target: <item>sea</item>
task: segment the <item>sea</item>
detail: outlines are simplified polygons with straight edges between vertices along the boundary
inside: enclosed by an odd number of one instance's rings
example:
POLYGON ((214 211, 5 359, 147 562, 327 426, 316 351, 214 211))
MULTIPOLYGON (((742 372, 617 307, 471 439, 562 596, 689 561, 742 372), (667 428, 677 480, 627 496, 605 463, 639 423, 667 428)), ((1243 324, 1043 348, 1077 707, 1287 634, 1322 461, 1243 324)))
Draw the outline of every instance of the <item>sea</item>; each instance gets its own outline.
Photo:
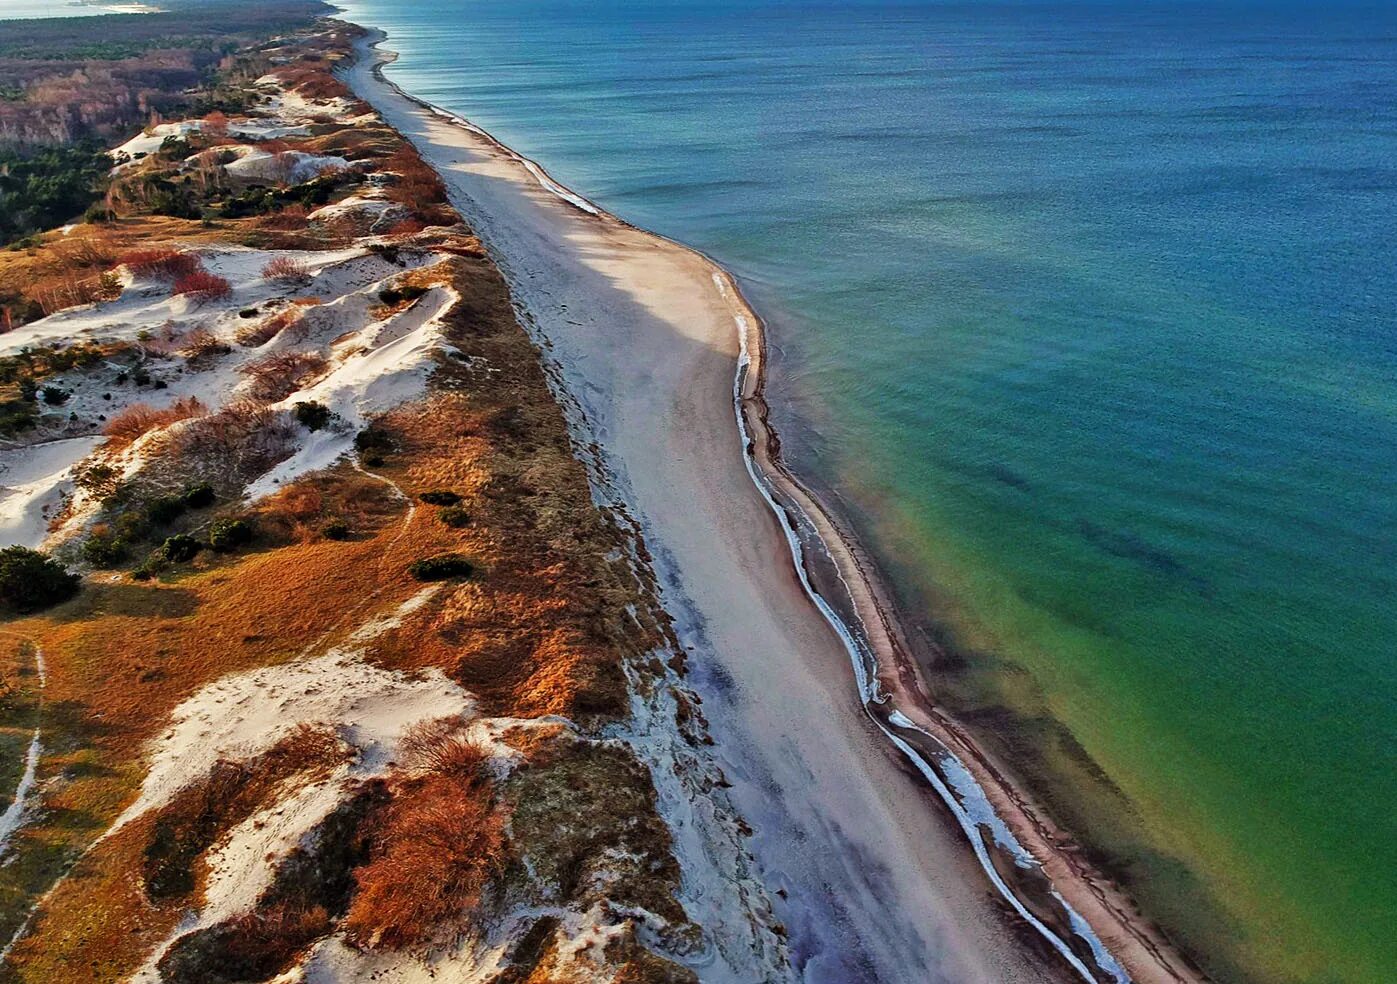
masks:
POLYGON ((941 699, 1168 933, 1219 981, 1380 982, 1397 975, 1397 383, 1397 5, 1213 2, 979 3, 675 0, 342 0, 350 19, 386 30, 401 57, 386 74, 412 93, 470 119, 623 219, 701 248, 735 273, 769 326, 774 414, 794 469, 837 506, 888 576, 941 699))

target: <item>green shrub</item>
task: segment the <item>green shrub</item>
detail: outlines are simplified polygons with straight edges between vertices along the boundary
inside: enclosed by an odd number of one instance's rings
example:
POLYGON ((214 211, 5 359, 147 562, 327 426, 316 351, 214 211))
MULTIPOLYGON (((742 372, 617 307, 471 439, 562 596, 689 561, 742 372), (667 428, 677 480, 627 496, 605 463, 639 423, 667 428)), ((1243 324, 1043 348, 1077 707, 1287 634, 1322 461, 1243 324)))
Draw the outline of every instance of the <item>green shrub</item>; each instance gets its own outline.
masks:
POLYGON ((115 567, 127 557, 128 545, 123 539, 109 532, 94 532, 84 543, 82 549, 83 558, 95 568, 108 569, 115 567))
POLYGON ((322 527, 322 535, 329 540, 338 541, 348 540, 352 534, 352 530, 347 522, 343 520, 332 520, 322 527))
POLYGON ((113 465, 99 462, 79 471, 75 476, 74 485, 98 500, 105 500, 116 494, 121 484, 121 471, 113 465))
POLYGON ((197 540, 185 534, 177 534, 166 539, 161 547, 160 552, 164 559, 172 563, 185 562, 191 560, 203 549, 203 545, 197 540))
POLYGON ((296 421, 312 432, 317 431, 327 426, 335 415, 329 408, 319 402, 310 401, 295 404, 293 408, 293 415, 296 421))
POLYGON ((145 514, 150 523, 156 526, 165 526, 172 522, 185 512, 187 506, 184 497, 175 495, 168 495, 154 499, 147 504, 145 514))
POLYGON ((413 562, 409 567, 409 574, 418 581, 437 581, 471 576, 474 569, 470 561, 461 554, 453 553, 445 553, 413 562))
POLYGON ((57 387, 51 386, 44 386, 41 392, 44 403, 50 405, 60 405, 66 402, 70 398, 70 393, 57 387))
POLYGON ((452 506, 457 504, 462 500, 459 495, 451 491, 438 489, 425 491, 418 496, 421 501, 432 505, 445 506, 452 506))
POLYGON ((216 495, 212 486, 207 483, 200 483, 186 489, 183 495, 183 501, 186 506, 192 509, 201 509, 212 505, 216 500, 216 495))
POLYGON ((416 300, 427 292, 427 288, 414 285, 406 285, 396 288, 386 288, 380 291, 378 296, 381 302, 390 306, 395 306, 404 301, 416 300))
POLYGON ((252 542, 254 535, 253 529, 247 521, 240 519, 229 519, 225 518, 215 522, 210 529, 208 538, 210 548, 216 551, 226 553, 233 551, 252 542))
POLYGON ((469 513, 464 507, 453 505, 440 509, 436 517, 444 524, 454 529, 466 528, 470 524, 471 518, 469 513))
POLYGON ((394 449, 393 441, 387 432, 374 425, 370 425, 359 432, 355 437, 354 445, 358 452, 387 452, 394 449))
POLYGON ((12 612, 26 613, 50 606, 73 596, 79 588, 80 578, 43 553, 21 546, 11 546, 0 550, 0 605, 12 612))

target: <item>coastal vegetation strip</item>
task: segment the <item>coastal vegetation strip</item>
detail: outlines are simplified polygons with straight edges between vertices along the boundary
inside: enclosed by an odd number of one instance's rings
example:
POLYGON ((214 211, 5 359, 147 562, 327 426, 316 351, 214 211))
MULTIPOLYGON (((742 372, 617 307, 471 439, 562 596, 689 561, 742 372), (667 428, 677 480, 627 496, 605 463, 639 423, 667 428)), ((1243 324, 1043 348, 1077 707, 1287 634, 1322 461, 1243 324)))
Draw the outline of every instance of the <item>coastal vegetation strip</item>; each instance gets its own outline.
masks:
MULTIPOLYGON (((649 769, 615 732, 630 716, 633 686, 672 689, 683 660, 656 658, 674 643, 636 559, 644 550, 597 506, 529 337, 515 320, 506 285, 416 153, 332 77, 355 32, 333 25, 230 51, 209 86, 244 86, 247 109, 152 125, 112 161, 99 209, 66 231, 46 232, 0 256, 6 282, 20 285, 6 325, 7 462, 40 474, 5 501, 6 532, 85 574, 75 598, 50 597, 8 626, 47 654, 45 741, 32 819, 13 833, 13 860, 0 871, 0 934, 9 940, 2 980, 265 979, 297 966, 411 965, 427 952, 521 982, 588 972, 637 981, 694 981, 678 960, 709 946, 679 900, 680 872, 649 769), (34 457, 52 447, 77 455, 56 470, 34 457)), ((701 714, 674 721, 675 741, 703 745, 701 714)))

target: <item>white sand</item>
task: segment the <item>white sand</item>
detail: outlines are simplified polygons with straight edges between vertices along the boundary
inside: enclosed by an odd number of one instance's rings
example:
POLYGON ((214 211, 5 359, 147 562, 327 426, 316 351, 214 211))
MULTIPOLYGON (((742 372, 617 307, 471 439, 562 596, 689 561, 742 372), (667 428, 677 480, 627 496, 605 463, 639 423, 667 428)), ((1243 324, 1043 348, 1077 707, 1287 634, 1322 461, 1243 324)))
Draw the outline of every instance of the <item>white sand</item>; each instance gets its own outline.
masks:
POLYGON ((716 289, 713 266, 692 252, 570 203, 540 180, 540 173, 480 134, 426 110, 374 79, 367 59, 351 70, 350 85, 416 144, 447 181, 454 200, 489 246, 532 329, 548 342, 588 434, 600 442, 614 488, 642 524, 664 588, 664 599, 695 662, 693 680, 702 693, 736 805, 758 831, 752 843, 766 883, 790 894, 776 911, 791 931, 792 954, 807 981, 1035 981, 1060 979, 1063 973, 1029 952, 997 905, 959 832, 940 815, 930 789, 908 779, 903 762, 860 710, 844 645, 812 605, 794 574, 784 534, 748 475, 734 423, 731 395, 738 348, 734 301, 716 289))
POLYGON ((72 491, 72 478, 75 466, 99 444, 102 439, 95 437, 78 437, 0 451, 0 547, 16 544, 37 549, 48 536, 48 521, 61 503, 63 493, 72 491))

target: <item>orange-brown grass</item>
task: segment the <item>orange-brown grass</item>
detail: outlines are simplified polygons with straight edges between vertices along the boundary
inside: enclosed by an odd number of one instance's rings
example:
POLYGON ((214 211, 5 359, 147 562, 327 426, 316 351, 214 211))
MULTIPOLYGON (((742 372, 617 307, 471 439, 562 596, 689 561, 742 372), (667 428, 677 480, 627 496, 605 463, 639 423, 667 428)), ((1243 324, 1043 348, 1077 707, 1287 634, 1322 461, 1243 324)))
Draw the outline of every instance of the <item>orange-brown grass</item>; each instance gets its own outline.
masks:
MULTIPOLYGON (((177 583, 141 585, 91 581, 76 599, 37 617, 11 624, 10 629, 41 644, 48 663, 46 734, 54 741, 43 762, 41 806, 46 821, 19 830, 14 843, 21 860, 0 872, 0 895, 18 917, 28 906, 25 892, 42 888, 61 872, 63 861, 97 835, 134 796, 143 774, 141 746, 163 728, 171 709, 197 689, 226 674, 292 659, 304 650, 332 645, 375 613, 394 609, 420 588, 402 573, 412 560, 447 548, 451 539, 425 515, 406 525, 385 514, 364 514, 356 540, 300 542, 240 558, 181 578, 177 583)), ((116 934, 128 904, 114 897, 102 904, 79 891, 95 874, 74 881, 75 893, 56 892, 43 907, 35 932, 15 954, 28 966, 46 953, 101 946, 101 940, 73 927, 97 925, 103 918, 116 934), (79 923, 74 908, 95 920, 79 923)), ((128 844, 121 855, 102 854, 102 871, 140 871, 139 847, 128 844)), ((127 844, 125 830, 112 843, 127 844)))
MULTIPOLYGON (((392 494, 391 487, 348 466, 339 466, 331 471, 308 477, 261 501, 252 513, 263 536, 279 543, 300 542, 320 538, 322 529, 329 521, 346 521, 354 535, 372 533, 402 511, 404 504, 392 494)), ((439 542, 448 542, 444 536, 439 542)))
POLYGON ((206 878, 205 853, 221 835, 272 801, 273 794, 294 778, 299 785, 321 779, 344 758, 347 748, 328 730, 305 727, 296 729, 263 754, 242 762, 221 759, 209 773, 178 792, 166 806, 138 817, 81 859, 40 909, 28 938, 18 944, 10 966, 23 965, 26 980, 73 980, 74 967, 82 966, 82 980, 118 980, 134 972, 147 949, 175 928, 191 899, 201 895, 206 878))
POLYGON ((198 255, 170 248, 153 248, 132 251, 122 255, 119 262, 137 275, 161 277, 172 280, 192 274, 202 269, 202 263, 198 255))
POLYGON ((372 834, 373 847, 369 862, 354 873, 358 889, 344 922, 348 941, 364 948, 396 949, 433 940, 448 931, 460 932, 473 929, 489 883, 503 871, 507 861, 503 817, 495 804, 487 753, 454 730, 448 721, 415 728, 404 744, 411 758, 428 772, 402 781, 372 834))
POLYGON ((554 713, 583 719, 624 714, 625 688, 620 659, 655 645, 659 635, 637 629, 627 606, 647 610, 626 564, 606 559, 621 544, 618 532, 592 505, 585 471, 572 454, 562 413, 554 403, 530 339, 514 319, 503 282, 487 261, 461 258, 411 277, 420 287, 445 278, 464 298, 446 314, 449 342, 498 370, 483 381, 458 361, 443 362, 436 377, 442 387, 428 403, 390 414, 384 423, 410 462, 401 483, 411 493, 444 488, 462 496, 473 523, 454 532, 458 550, 479 563, 487 573, 449 591, 408 619, 414 629, 380 641, 376 658, 391 666, 438 665, 479 697, 488 713, 528 716, 554 713))
POLYGON ((151 430, 164 427, 181 420, 204 415, 207 411, 205 405, 195 397, 186 397, 178 400, 166 407, 158 409, 144 403, 132 404, 112 417, 104 426, 103 432, 114 444, 123 445, 132 443, 151 430))
POLYGON ((292 204, 278 212, 259 217, 256 221, 257 227, 261 229, 277 231, 297 231, 305 229, 309 221, 309 212, 304 205, 292 204))

